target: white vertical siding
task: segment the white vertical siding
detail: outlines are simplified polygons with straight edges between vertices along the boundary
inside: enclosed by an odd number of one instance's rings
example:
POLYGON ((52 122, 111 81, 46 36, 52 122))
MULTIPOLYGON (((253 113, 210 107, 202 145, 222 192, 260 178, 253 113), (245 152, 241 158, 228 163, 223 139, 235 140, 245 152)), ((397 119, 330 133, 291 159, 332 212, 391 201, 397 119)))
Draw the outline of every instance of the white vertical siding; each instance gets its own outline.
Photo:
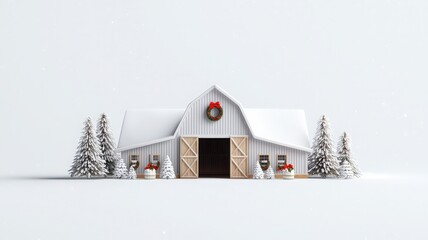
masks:
POLYGON ((210 135, 224 136, 237 135, 250 135, 248 127, 238 106, 226 96, 221 93, 216 89, 214 89, 202 97, 192 104, 185 115, 181 126, 178 131, 178 135, 201 135, 205 136, 210 135), (210 102, 216 102, 219 101, 223 109, 223 115, 220 121, 212 121, 207 118, 206 113, 207 108, 210 102))
POLYGON ((249 171, 251 171, 254 167, 255 162, 258 161, 258 155, 269 155, 270 162, 275 172, 276 172, 277 162, 277 155, 287 155, 287 161, 292 164, 295 168, 295 174, 307 174, 307 158, 308 154, 306 152, 278 145, 270 143, 252 138, 249 138, 249 171))
POLYGON ((126 165, 129 166, 130 155, 139 155, 140 162, 140 166, 137 170, 137 174, 142 174, 145 166, 148 164, 150 154, 160 154, 160 158, 161 162, 165 159, 168 154, 173 163, 174 167, 177 173, 178 168, 179 150, 178 144, 178 140, 174 139, 163 142, 146 146, 125 151, 121 153, 126 165))
POLYGON ((137 170, 137 174, 142 174, 144 167, 148 164, 150 154, 160 154, 161 161, 169 154, 177 174, 179 171, 179 136, 184 135, 192 135, 202 137, 227 137, 235 135, 247 135, 249 138, 249 174, 252 174, 252 170, 259 154, 268 154, 273 168, 276 171, 277 154, 286 154, 289 162, 294 165, 296 174, 307 174, 307 153, 303 151, 298 150, 254 139, 251 134, 240 109, 233 101, 216 89, 214 89, 200 98, 191 105, 185 114, 178 130, 177 138, 172 140, 167 141, 129 150, 122 152, 122 156, 129 167, 129 156, 135 154, 140 156, 140 166, 137 170), (220 121, 211 121, 206 116, 206 111, 210 102, 216 102, 219 101, 223 109, 223 115, 220 121))

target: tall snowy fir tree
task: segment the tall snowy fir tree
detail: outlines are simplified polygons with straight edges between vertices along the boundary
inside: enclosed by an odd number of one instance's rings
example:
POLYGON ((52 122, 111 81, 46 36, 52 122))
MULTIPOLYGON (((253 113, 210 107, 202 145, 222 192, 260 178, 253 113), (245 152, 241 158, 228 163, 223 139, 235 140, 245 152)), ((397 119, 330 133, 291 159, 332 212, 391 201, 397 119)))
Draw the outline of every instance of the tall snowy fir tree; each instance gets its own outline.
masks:
POLYGON ((345 131, 340 137, 338 142, 337 151, 338 161, 341 167, 346 161, 350 166, 354 176, 356 177, 360 177, 361 173, 358 165, 353 157, 352 152, 351 154, 350 140, 349 136, 345 131))
POLYGON ((100 158, 100 154, 98 142, 95 136, 90 117, 84 122, 84 127, 76 153, 74 159, 71 169, 69 171, 71 177, 80 176, 86 176, 88 179, 92 176, 105 176, 107 172, 105 166, 105 161, 100 158))
POLYGON ((253 179, 264 179, 264 174, 259 162, 260 161, 256 161, 255 166, 253 170, 253 179))
POLYGON ((176 177, 172 163, 168 155, 167 156, 164 160, 161 167, 160 174, 160 178, 163 179, 175 179, 176 177))
POLYGON ((354 176, 352 169, 352 168, 349 163, 350 162, 344 161, 342 165, 340 167, 340 171, 339 169, 340 176, 338 177, 346 179, 353 178, 354 176))
POLYGON ((124 160, 120 157, 118 155, 115 166, 114 175, 117 178, 128 178, 128 171, 125 165, 124 160))
POLYGON ((101 153, 100 157, 105 161, 108 175, 114 175, 115 163, 117 159, 117 155, 115 152, 114 142, 111 131, 110 131, 108 119, 105 113, 102 113, 98 121, 97 128, 97 136, 99 143, 101 153))
POLYGON ((330 134, 329 122, 324 114, 319 121, 316 134, 314 138, 314 142, 312 148, 312 152, 308 158, 308 173, 311 175, 319 175, 323 178, 326 178, 328 176, 339 176, 339 165, 333 147, 332 138, 330 134))

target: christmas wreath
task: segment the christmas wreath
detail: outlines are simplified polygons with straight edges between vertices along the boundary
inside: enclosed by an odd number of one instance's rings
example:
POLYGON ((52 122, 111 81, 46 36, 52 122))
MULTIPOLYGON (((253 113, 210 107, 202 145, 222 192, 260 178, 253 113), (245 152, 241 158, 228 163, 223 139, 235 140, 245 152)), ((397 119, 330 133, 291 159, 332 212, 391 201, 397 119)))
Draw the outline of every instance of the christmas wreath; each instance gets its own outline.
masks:
POLYGON ((219 102, 210 102, 210 104, 207 109, 207 117, 212 121, 216 121, 220 120, 223 114, 223 110, 219 102), (218 110, 218 114, 215 116, 212 115, 211 112, 213 109, 217 109, 218 110))
POLYGON ((139 167, 140 163, 138 160, 131 160, 130 162, 130 166, 134 166, 133 167, 135 170, 139 167))
POLYGON ((270 161, 268 160, 267 159, 265 163, 263 160, 260 160, 259 162, 261 167, 263 171, 265 171, 269 168, 270 164, 270 161))

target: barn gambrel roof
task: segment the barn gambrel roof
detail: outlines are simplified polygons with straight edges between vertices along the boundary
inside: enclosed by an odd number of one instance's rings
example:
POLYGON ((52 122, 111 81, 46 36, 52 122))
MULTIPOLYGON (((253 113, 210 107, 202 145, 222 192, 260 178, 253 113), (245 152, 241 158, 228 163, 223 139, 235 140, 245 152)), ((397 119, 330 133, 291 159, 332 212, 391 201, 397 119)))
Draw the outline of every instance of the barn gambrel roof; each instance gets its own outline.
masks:
POLYGON ((275 109, 244 109, 239 102, 218 86, 214 85, 189 104, 186 109, 153 109, 127 110, 123 122, 117 151, 119 152, 149 145, 169 140, 176 138, 184 117, 189 110, 193 103, 214 89, 218 90, 236 104, 239 108, 247 124, 253 138, 279 145, 310 152, 309 140, 305 114, 303 110, 275 109))

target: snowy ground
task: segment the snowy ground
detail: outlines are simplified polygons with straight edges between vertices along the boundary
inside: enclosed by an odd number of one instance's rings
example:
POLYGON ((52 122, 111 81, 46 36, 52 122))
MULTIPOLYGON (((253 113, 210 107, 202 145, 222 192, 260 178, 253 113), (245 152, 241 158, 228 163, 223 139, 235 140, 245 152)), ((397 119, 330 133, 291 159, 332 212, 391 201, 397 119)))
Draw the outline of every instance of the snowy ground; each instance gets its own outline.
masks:
POLYGON ((367 174, 362 180, 325 180, 315 179, 262 181, 217 179, 136 181, 107 179, 91 180, 45 179, 30 178, 22 179, 0 179, 0 239, 212 239, 378 239, 428 239, 427 227, 428 213, 428 177, 394 177, 371 175, 367 174))

